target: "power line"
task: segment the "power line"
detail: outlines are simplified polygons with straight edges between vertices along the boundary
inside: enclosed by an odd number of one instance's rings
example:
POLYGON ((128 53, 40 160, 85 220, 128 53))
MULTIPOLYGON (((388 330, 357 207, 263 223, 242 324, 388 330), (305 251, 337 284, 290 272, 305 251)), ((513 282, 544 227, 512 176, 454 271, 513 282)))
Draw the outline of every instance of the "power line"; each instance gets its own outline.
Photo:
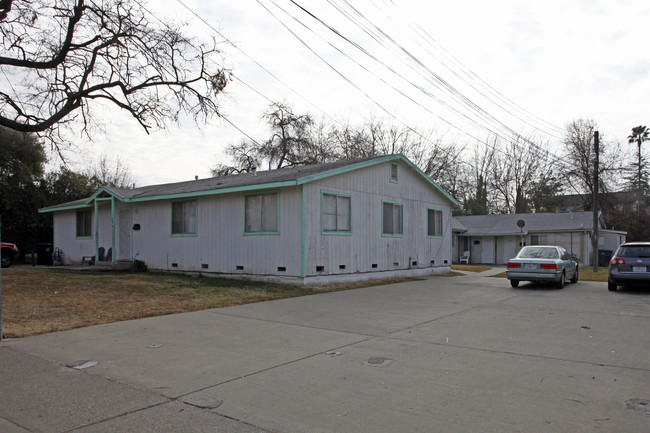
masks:
MULTIPOLYGON (((193 15, 233 47, 270 76, 301 99, 327 116, 333 121, 338 123, 338 121, 332 117, 323 110, 318 107, 304 97, 267 68, 250 56, 220 32, 211 24, 183 2, 183 0, 176 0, 193 15)), ((235 77, 241 82, 264 98, 272 102, 270 98, 267 97, 247 84, 243 82, 241 78, 235 77)))
MULTIPOLYGON (((495 125, 500 129, 504 130, 509 134, 517 134, 516 132, 461 93, 445 79, 434 71, 402 45, 382 29, 370 21, 365 15, 353 6, 346 0, 342 0, 356 15, 369 24, 374 31, 367 28, 354 20, 350 15, 345 13, 342 8, 334 4, 333 0, 328 0, 328 3, 334 7, 351 21, 355 25, 371 36, 386 49, 390 50, 390 47, 384 42, 378 39, 378 37, 389 42, 391 46, 395 47, 398 51, 397 55, 406 56, 407 63, 413 63, 435 79, 436 82, 431 81, 428 77, 421 74, 428 82, 434 85, 441 90, 450 94, 456 99, 472 111, 476 112, 479 117, 495 125), (440 82, 440 86, 435 84, 440 82)), ((337 31, 301 6, 294 1, 289 0, 294 4, 338 35, 337 31)), ((361 51, 368 54, 366 48, 361 51)), ((412 66, 410 68, 417 72, 412 66)))
MULTIPOLYGON (((343 79, 359 91, 367 98, 372 101, 383 111, 396 120, 403 124, 410 130, 423 137, 419 132, 410 127, 400 120, 386 108, 358 86, 349 78, 335 68, 321 56, 301 38, 287 25, 258 0, 258 3, 308 49, 343 79)), ((314 106, 301 95, 281 80, 274 74, 247 54, 226 37, 198 14, 186 5, 182 0, 177 0, 181 4, 197 18, 263 70, 276 80, 302 99, 314 106)), ((391 71, 405 80, 424 94, 446 105, 451 109, 455 111, 461 116, 474 123, 480 128, 498 137, 502 135, 478 123, 467 115, 450 106, 425 89, 402 76, 394 69, 391 71)), ((461 129, 453 123, 434 113, 429 109, 389 83, 373 74, 377 78, 403 96, 435 116, 447 124, 473 139, 490 146, 490 144, 461 129)), ((315 34, 315 32, 295 17, 282 8, 274 1, 270 0, 276 7, 292 18, 302 26, 311 32, 315 34)), ((373 55, 358 44, 347 38, 341 34, 337 34, 342 38, 372 58, 373 55)), ((240 82, 263 98, 272 102, 269 98, 249 84, 245 82, 240 78, 235 76, 240 82)), ((328 42, 329 45, 333 47, 340 53, 360 66, 367 72, 372 73, 369 69, 353 59, 338 48, 332 44, 328 42)), ((531 146, 536 146, 538 150, 543 151, 562 163, 565 162, 534 143, 530 142, 531 146)), ((505 125, 501 124, 511 135, 522 137, 505 125)), ((229 121, 233 127, 250 139, 252 138, 229 121)), ((319 109, 323 113, 338 123, 338 121, 324 111, 319 109)), ((415 58, 413 58, 417 63, 426 68, 424 64, 415 58)), ((382 61, 374 56, 375 61, 384 64, 382 61)), ((385 46, 387 45, 376 38, 377 42, 385 46)), ((295 1, 290 1, 302 9, 295 1)), ((390 71, 391 69, 387 64, 386 66, 390 71)), ((405 50, 400 45, 400 49, 405 50)), ((425 136, 425 140, 429 141, 425 136)))
MULTIPOLYGON (((444 85, 448 87, 448 90, 457 95, 465 104, 470 106, 473 110, 478 112, 482 116, 487 116, 498 125, 499 129, 504 128, 509 134, 523 138, 527 142, 531 145, 535 147, 539 150, 543 150, 547 152, 545 149, 543 149, 538 145, 523 137, 518 133, 514 131, 509 127, 502 122, 495 118, 470 100, 461 93, 447 83, 440 77, 440 80, 442 81, 444 85)), ((360 51, 374 60, 378 62, 383 65, 386 65, 385 62, 380 61, 377 57, 372 55, 364 48, 359 44, 353 41, 349 38, 343 35, 342 33, 326 23, 321 19, 311 12, 294 1, 292 0, 288 0, 295 5, 304 12, 310 17, 314 19, 322 25, 326 27, 330 32, 334 33, 337 37, 342 39, 347 42, 360 51)), ((419 66, 423 68, 428 72, 435 76, 439 77, 429 68, 425 64, 415 57, 401 46, 397 44, 398 47, 409 56, 409 59, 416 62, 419 66)), ((550 155, 558 162, 564 165, 567 164, 565 161, 549 152, 550 155)), ((401 78, 403 78, 400 74, 389 68, 389 70, 397 75, 401 78)), ((488 129, 492 133, 500 137, 503 133, 500 134, 495 132, 488 129)), ((305 42, 301 40, 301 42, 309 48, 313 52, 314 52, 305 42)), ((465 131, 461 130, 464 133, 473 138, 470 134, 465 131)), ((297 37, 296 32, 291 31, 292 34, 297 37)), ((274 5, 279 8, 276 3, 271 0, 274 5)), ((432 95, 426 91, 422 93, 428 94, 430 96, 432 95)), ((462 114, 462 116, 469 119, 467 115, 462 114)), ((281 22, 286 28, 289 28, 285 24, 281 22)), ((328 66, 332 67, 329 63, 325 62, 328 66)), ((322 60, 323 60, 321 56, 317 56, 322 60)), ((296 18, 294 17, 295 20, 301 22, 296 18)), ((461 129, 454 125, 457 129, 461 129)), ((346 78, 347 82, 350 80, 346 78)), ((277 19, 277 16, 273 16, 277 19)), ((392 85, 391 87, 395 89, 392 85)), ((423 88, 418 88, 421 90, 423 88)), ((485 126, 482 127, 485 129, 485 126)), ((401 91, 402 95, 404 95, 401 91)))
MULTIPOLYGON (((481 78, 452 54, 441 44, 424 29, 419 24, 414 24, 411 19, 407 24, 424 42, 428 46, 436 46, 440 49, 447 59, 459 67, 461 73, 498 99, 523 115, 534 121, 549 127, 559 133, 563 133, 564 129, 548 122, 534 115, 508 98, 481 78)), ((438 60, 447 69, 485 97, 490 98, 466 80, 461 77, 458 72, 425 47, 415 39, 414 39, 417 44, 425 49, 430 55, 438 60)), ((393 0, 381 0, 385 4, 390 4, 393 8, 393 12, 397 13, 401 12, 393 0)), ((391 13, 386 12, 384 8, 376 6, 378 10, 384 11, 386 18, 397 24, 392 18, 391 13)), ((548 135, 558 138, 555 134, 526 122, 529 125, 544 132, 548 135)), ((502 107, 505 111, 522 120, 519 116, 502 107)), ((374 4, 374 0, 369 0, 374 4)))

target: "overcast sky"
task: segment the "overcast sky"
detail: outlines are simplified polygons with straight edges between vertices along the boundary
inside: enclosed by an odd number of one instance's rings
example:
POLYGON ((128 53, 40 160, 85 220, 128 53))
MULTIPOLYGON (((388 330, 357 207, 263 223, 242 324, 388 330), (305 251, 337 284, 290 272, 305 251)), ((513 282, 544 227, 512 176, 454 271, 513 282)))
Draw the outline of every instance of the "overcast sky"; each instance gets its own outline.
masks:
MULTIPOLYGON (((650 4, 647 0, 619 0, 615 1, 561 0, 534 1, 508 0, 479 1, 349 0, 356 12, 342 0, 300 0, 296 1, 322 22, 318 21, 287 0, 246 0, 230 1, 166 0, 148 4, 160 16, 188 21, 187 31, 201 38, 215 34, 214 28, 233 45, 223 42, 225 66, 232 68, 235 77, 221 101, 222 113, 245 133, 260 141, 269 135, 259 118, 271 101, 285 101, 297 112, 340 122, 361 123, 373 117, 427 131, 459 143, 476 143, 486 139, 491 130, 506 136, 510 130, 534 137, 558 155, 564 126, 577 117, 595 120, 605 140, 626 142, 633 126, 650 124, 650 81, 649 36, 650 4), (383 35, 380 43, 368 36, 364 29, 383 35), (365 54, 345 40, 343 36, 364 49, 365 54)), ((78 143, 83 147, 89 146, 93 155, 104 153, 126 163, 138 185, 171 182, 209 176, 210 168, 225 160, 223 148, 246 137, 219 118, 199 130, 190 120, 146 136, 136 123, 118 111, 107 114, 105 134, 94 135, 94 143, 78 143)))

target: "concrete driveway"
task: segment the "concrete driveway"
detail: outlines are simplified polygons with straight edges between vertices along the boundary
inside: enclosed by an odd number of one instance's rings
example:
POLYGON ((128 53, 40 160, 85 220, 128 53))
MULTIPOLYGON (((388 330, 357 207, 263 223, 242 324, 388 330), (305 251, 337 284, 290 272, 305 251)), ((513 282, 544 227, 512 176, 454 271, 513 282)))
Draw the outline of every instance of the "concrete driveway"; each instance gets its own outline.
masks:
POLYGON ((125 431, 296 432, 650 432, 650 291, 646 288, 608 292, 605 283, 580 282, 561 289, 525 284, 514 290, 505 279, 488 277, 489 273, 456 277, 433 277, 420 281, 111 324, 7 341, 0 344, 0 431, 93 432, 125 431))

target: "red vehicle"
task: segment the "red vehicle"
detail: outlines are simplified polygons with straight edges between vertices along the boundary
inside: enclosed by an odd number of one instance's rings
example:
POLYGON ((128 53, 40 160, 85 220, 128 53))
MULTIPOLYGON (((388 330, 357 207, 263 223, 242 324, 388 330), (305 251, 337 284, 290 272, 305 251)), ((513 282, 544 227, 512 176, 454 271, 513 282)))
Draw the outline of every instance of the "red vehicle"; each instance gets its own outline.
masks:
POLYGON ((11 266, 16 256, 18 255, 19 251, 16 245, 12 243, 5 242, 1 242, 1 267, 4 268, 11 266))

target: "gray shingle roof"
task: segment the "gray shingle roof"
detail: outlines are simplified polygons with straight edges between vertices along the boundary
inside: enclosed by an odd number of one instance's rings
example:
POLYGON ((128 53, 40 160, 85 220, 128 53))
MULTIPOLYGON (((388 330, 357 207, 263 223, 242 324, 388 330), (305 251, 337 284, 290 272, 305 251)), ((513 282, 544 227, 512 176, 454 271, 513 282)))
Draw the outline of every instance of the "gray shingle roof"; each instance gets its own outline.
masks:
MULTIPOLYGON (((545 213, 523 214, 486 215, 464 216, 453 217, 468 230, 462 233, 466 235, 483 236, 520 234, 521 230, 517 224, 518 219, 525 221, 524 232, 547 232, 570 231, 590 231, 593 224, 593 216, 592 212, 577 212, 573 213, 545 213)), ((604 228, 601 221, 600 227, 604 228)))
POLYGON ((256 185, 277 183, 297 180, 301 178, 344 167, 369 161, 380 157, 340 161, 329 163, 308 165, 282 168, 273 170, 263 171, 258 170, 255 175, 251 172, 188 181, 146 186, 130 189, 125 189, 109 187, 109 189, 121 197, 132 199, 212 191, 256 185))
MULTIPOLYGON (((368 164, 380 163, 395 160, 403 160, 416 169, 409 160, 402 155, 387 155, 360 159, 344 160, 328 163, 289 167, 253 173, 245 173, 172 183, 145 186, 131 189, 126 188, 104 187, 93 196, 86 199, 61 204, 40 209, 41 212, 49 212, 74 207, 80 207, 93 198, 99 196, 115 196, 119 199, 126 200, 146 200, 179 197, 195 194, 202 195, 243 189, 254 189, 255 186, 272 187, 282 186, 284 182, 308 182, 312 176, 332 174, 337 173, 341 170, 354 169, 356 165, 362 167, 368 164)), ((447 197, 456 204, 454 199, 422 173, 431 182, 447 197)))

